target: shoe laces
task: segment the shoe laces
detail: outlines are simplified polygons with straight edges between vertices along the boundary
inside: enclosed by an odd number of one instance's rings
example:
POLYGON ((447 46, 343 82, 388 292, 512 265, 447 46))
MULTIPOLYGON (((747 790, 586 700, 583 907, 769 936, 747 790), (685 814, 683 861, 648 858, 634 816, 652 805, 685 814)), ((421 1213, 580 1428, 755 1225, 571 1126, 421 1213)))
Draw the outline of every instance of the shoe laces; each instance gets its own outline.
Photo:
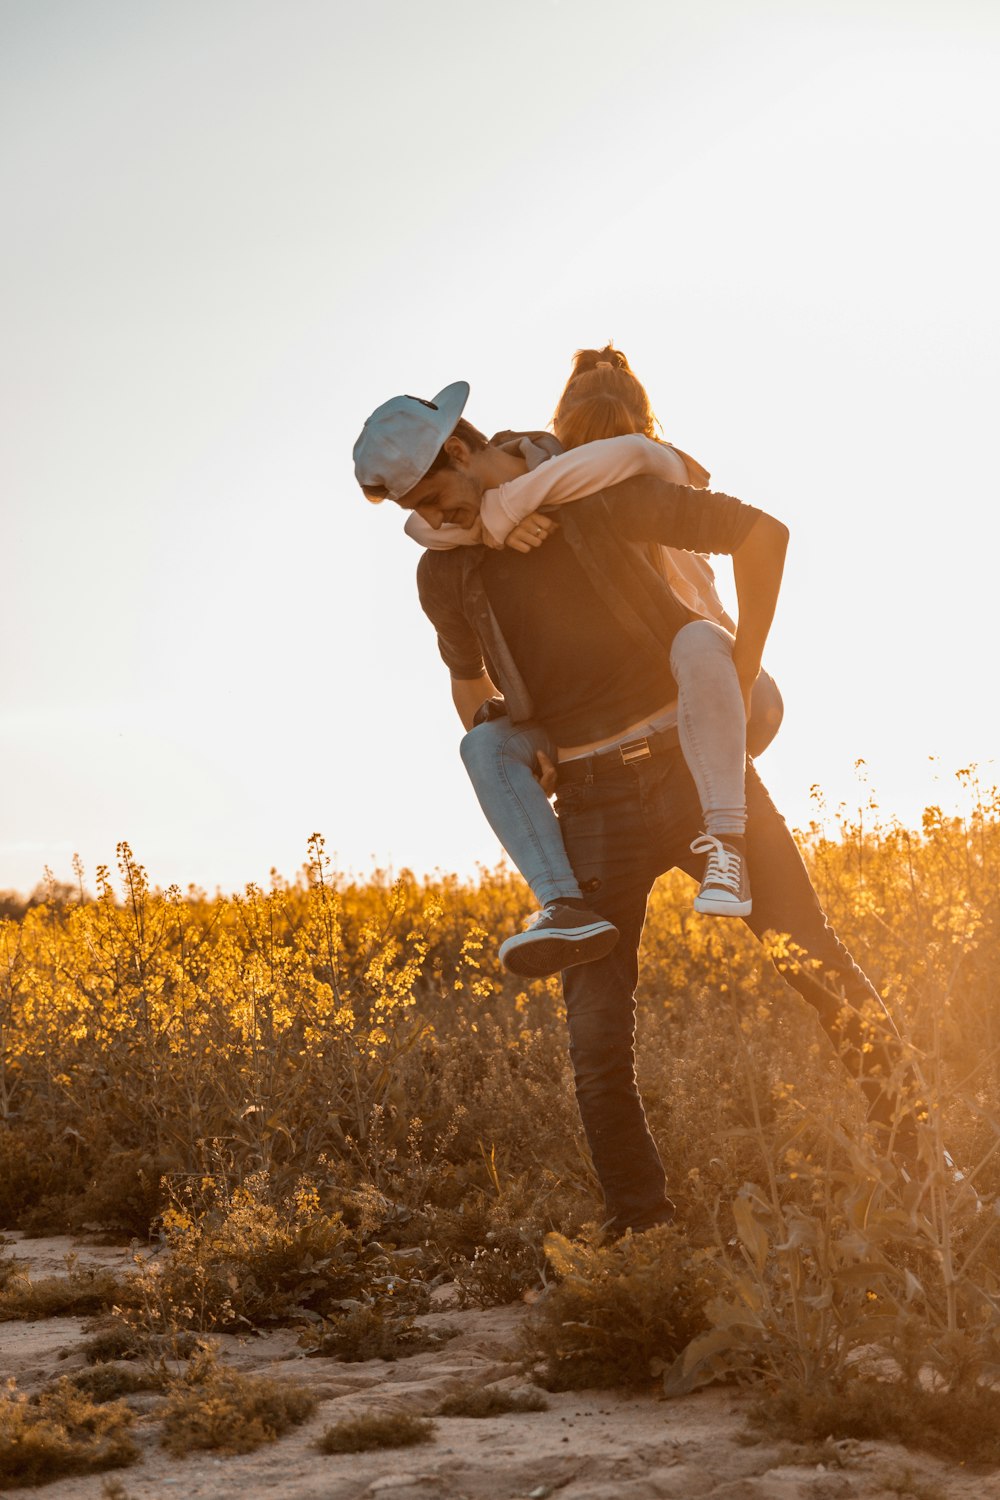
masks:
POLYGON ((702 886, 724 887, 738 895, 741 883, 741 856, 737 851, 726 846, 720 838, 707 834, 703 834, 694 840, 690 846, 691 852, 699 855, 706 854, 708 858, 702 886))

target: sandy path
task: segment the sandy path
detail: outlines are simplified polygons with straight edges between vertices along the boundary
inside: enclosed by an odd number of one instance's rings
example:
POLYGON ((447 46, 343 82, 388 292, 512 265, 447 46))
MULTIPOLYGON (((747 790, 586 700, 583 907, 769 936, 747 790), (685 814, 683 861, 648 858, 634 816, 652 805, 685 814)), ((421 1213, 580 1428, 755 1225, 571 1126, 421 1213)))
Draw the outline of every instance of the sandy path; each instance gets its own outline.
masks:
MULTIPOLYGON (((543 1500, 798 1500, 1000 1500, 1000 1471, 979 1475, 888 1444, 844 1442, 819 1451, 780 1443, 747 1443, 744 1434, 747 1399, 728 1390, 711 1390, 672 1402, 606 1391, 549 1395, 550 1410, 479 1420, 438 1418, 435 1442, 426 1446, 361 1455, 324 1457, 313 1446, 327 1426, 343 1417, 388 1410, 431 1416, 444 1396, 474 1384, 525 1385, 512 1362, 512 1345, 525 1308, 511 1307, 483 1311, 446 1308, 419 1321, 461 1330, 445 1347, 394 1363, 342 1364, 330 1359, 305 1359, 288 1330, 246 1340, 228 1336, 217 1340, 227 1363, 308 1386, 321 1402, 311 1420, 291 1434, 251 1454, 220 1459, 200 1454, 180 1461, 159 1448, 154 1396, 133 1398, 141 1417, 135 1433, 144 1460, 119 1475, 131 1500, 166 1500, 170 1497, 313 1500, 543 1500)), ((0 1371, 30 1393, 55 1375, 82 1367, 80 1320, 53 1319, 31 1324, 0 1323, 0 1371)), ((78 1251, 81 1264, 127 1265, 123 1250, 77 1244, 67 1239, 24 1240, 15 1235, 17 1255, 30 1260, 32 1276, 62 1273, 68 1250, 78 1251)), ((7 1490, 11 1496, 52 1496, 54 1500, 101 1500, 102 1477, 57 1482, 40 1490, 7 1490)))

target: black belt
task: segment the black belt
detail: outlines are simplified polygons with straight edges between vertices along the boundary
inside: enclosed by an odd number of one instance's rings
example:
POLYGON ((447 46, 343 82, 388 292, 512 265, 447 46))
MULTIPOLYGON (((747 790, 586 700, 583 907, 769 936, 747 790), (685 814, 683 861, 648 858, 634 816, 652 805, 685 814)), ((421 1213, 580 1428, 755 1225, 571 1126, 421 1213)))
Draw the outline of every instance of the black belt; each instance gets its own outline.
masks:
POLYGON ((557 766, 557 786, 591 781, 597 777, 672 751, 679 747, 679 734, 675 724, 662 729, 561 763, 557 766))

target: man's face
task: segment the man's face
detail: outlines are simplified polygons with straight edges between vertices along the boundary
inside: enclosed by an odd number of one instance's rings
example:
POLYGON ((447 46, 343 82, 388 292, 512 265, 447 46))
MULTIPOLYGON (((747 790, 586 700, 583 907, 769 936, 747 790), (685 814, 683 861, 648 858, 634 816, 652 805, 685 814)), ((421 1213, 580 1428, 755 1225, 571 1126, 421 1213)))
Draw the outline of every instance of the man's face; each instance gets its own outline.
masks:
POLYGON ((416 511, 437 531, 445 521, 471 530, 479 516, 484 489, 484 485, 465 469, 444 468, 420 480, 398 503, 406 509, 416 511))

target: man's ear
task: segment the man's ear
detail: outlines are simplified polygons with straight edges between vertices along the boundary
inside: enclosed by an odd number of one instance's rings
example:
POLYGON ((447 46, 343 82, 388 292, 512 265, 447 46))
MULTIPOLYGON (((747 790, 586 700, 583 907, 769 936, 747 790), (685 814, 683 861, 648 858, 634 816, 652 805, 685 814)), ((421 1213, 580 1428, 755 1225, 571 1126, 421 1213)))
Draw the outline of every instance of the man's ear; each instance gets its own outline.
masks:
POLYGON ((444 443, 443 450, 448 456, 454 466, 463 471, 468 468, 471 455, 471 450, 465 442, 453 434, 444 443))

